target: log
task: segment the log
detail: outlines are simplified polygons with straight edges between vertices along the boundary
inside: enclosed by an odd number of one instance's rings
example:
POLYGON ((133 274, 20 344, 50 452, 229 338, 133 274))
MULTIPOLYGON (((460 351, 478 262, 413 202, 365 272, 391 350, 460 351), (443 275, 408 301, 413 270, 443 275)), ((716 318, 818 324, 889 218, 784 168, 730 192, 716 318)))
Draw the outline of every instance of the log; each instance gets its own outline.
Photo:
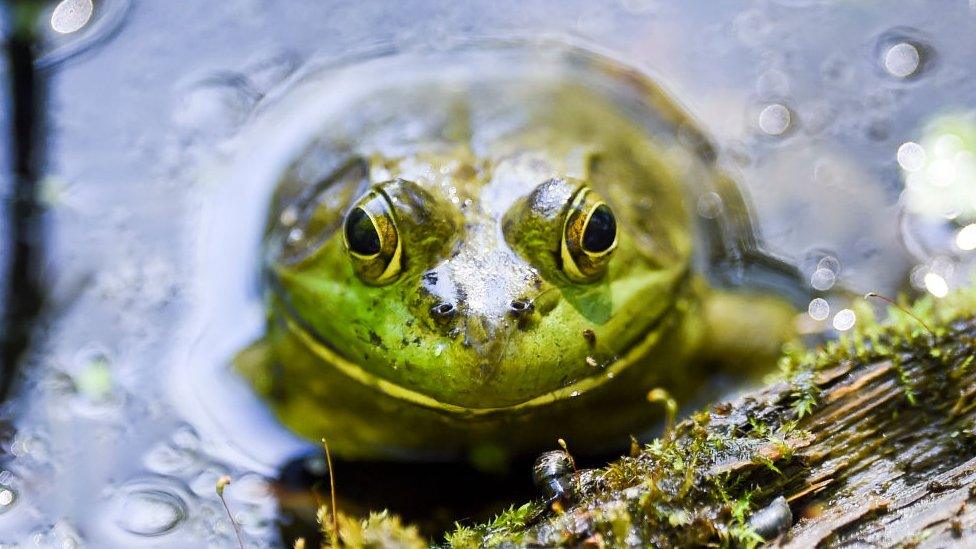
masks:
MULTIPOLYGON (((549 506, 538 500, 515 507, 484 524, 458 526, 442 543, 455 547, 486 546, 743 546, 808 547, 849 545, 941 547, 976 545, 976 317, 976 291, 947 297, 937 308, 932 300, 922 300, 909 311, 893 308, 885 325, 868 320, 850 334, 812 351, 794 346, 780 359, 782 374, 763 388, 697 412, 675 426, 672 431, 602 468, 567 473, 569 492, 549 506)), ((366 524, 347 520, 340 529, 340 540, 363 540, 366 524)), ((389 539, 392 518, 377 515, 370 524, 389 539)), ((415 531, 395 523, 398 532, 419 543, 415 531)), ((858 318, 870 316, 869 306, 862 306, 858 318)))

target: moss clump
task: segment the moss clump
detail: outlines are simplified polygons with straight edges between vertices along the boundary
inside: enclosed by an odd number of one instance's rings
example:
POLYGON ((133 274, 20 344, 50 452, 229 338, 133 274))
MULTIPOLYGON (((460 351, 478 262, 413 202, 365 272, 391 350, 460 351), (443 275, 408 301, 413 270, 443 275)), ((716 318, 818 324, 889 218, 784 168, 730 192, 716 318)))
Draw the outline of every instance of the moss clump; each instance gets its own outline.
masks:
MULTIPOLYGON (((323 547, 334 545, 353 548, 374 549, 393 547, 408 549, 416 549, 428 547, 427 543, 420 535, 416 527, 403 524, 399 517, 385 512, 372 512, 366 519, 359 519, 346 515, 340 511, 335 518, 334 524, 327 507, 323 505, 318 512, 318 520, 324 540, 323 547), (333 530, 333 524, 337 525, 337 530, 333 530)), ((305 545, 304 540, 299 540, 294 547, 304 549, 305 545)))
MULTIPOLYGON (((705 545, 753 547, 783 531, 799 546, 867 539, 883 544, 903 542, 927 525, 910 521, 922 514, 904 511, 939 497, 973 497, 962 489, 976 478, 976 352, 976 292, 967 291, 935 304, 930 298, 919 301, 910 309, 924 324, 896 309, 889 310, 886 323, 875 322, 868 303, 858 307, 859 328, 815 350, 789 346, 780 362, 782 372, 760 390, 701 411, 676 425, 671 433, 602 468, 573 473, 573 499, 559 509, 547 509, 537 502, 511 508, 486 524, 458 525, 442 542, 448 547, 503 546, 674 546, 705 545), (792 512, 756 514, 783 496, 792 512), (929 500, 915 493, 932 486, 929 500)), ((341 533, 342 542, 358 547, 368 535, 394 541, 394 533, 411 531, 384 514, 361 523, 356 535, 341 533)), ((947 536, 959 531, 948 526, 966 524, 965 505, 958 514, 941 521, 947 536)), ((414 532, 411 543, 419 543, 414 532)))

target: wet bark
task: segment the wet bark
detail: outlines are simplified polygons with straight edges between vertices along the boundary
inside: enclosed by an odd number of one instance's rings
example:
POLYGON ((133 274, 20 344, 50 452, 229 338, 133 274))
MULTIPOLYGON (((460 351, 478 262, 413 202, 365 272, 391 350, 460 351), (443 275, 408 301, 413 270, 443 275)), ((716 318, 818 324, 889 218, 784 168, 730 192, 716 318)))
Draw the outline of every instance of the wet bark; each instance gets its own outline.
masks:
POLYGON ((785 380, 703 411, 682 422, 667 436, 602 469, 576 472, 571 476, 573 493, 553 507, 509 513, 494 523, 459 529, 447 539, 457 546, 477 544, 633 546, 724 545, 807 547, 848 545, 944 547, 976 545, 976 320, 965 314, 950 322, 930 322, 934 335, 913 322, 885 328, 872 327, 816 352, 784 357, 785 380))

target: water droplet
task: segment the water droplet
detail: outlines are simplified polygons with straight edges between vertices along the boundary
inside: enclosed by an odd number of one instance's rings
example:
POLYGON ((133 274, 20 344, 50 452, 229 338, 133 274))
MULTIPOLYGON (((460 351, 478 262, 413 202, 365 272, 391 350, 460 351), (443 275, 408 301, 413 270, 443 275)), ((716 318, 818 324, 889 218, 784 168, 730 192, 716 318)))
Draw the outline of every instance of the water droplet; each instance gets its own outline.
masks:
POLYGON ((908 172, 914 172, 923 168, 926 163, 926 153, 924 148, 916 142, 906 142, 899 147, 897 153, 897 160, 902 169, 908 172))
POLYGON ((900 78, 905 78, 911 76, 916 73, 921 63, 921 56, 917 47, 911 43, 905 42, 901 42, 891 46, 886 52, 884 58, 884 67, 887 72, 893 76, 900 78))
POLYGON ((836 331, 845 331, 851 329, 854 325, 856 321, 856 314, 850 309, 843 309, 834 316, 832 325, 836 331))
POLYGON ((90 21, 93 11, 93 7, 92 0, 62 0, 54 9, 52 12, 50 23, 52 29, 56 32, 62 34, 67 34, 75 32, 81 29, 90 21))
POLYGON ((293 205, 290 205, 282 211, 279 218, 279 222, 284 226, 287 227, 294 225, 298 220, 298 214, 299 216, 298 208, 293 205))
POLYGON ((758 123, 761 130, 768 135, 777 136, 784 134, 790 128, 792 115, 789 109, 782 104, 774 103, 763 108, 759 115, 758 123))
POLYGON ((825 269, 830 271, 836 275, 840 273, 841 264, 839 260, 835 257, 831 255, 826 255, 818 261, 817 265, 817 269, 825 269))
POLYGON ((17 492, 8 487, 0 487, 0 514, 3 514, 11 509, 17 500, 17 492))
POLYGON ((829 304, 824 298, 815 298, 808 304, 808 313, 813 320, 821 321, 829 317, 830 308, 829 304))
POLYGON ((136 481, 122 488, 115 498, 113 513, 113 522, 124 531, 140 536, 149 537, 159 536, 172 531, 187 517, 187 507, 183 499, 162 486, 150 481, 136 481))
POLYGON ((811 276, 811 286, 815 289, 821 291, 829 290, 834 284, 836 280, 836 275, 832 270, 824 268, 818 268, 811 276))
POLYGON ((924 275, 923 280, 924 285, 927 291, 937 298, 943 298, 948 294, 949 288, 945 279, 940 275, 934 272, 930 271, 924 275))
POLYGON ((299 228, 294 228, 288 232, 287 239, 288 244, 295 244, 300 242, 304 237, 304 231, 299 228))

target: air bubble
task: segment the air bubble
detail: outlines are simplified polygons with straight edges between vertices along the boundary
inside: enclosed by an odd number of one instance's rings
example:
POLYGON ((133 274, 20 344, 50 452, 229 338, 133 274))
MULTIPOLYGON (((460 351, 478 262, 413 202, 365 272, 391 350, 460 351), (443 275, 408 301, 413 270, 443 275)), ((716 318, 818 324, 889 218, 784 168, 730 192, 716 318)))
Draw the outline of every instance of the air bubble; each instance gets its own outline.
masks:
POLYGON ((922 35, 918 30, 905 27, 899 27, 886 32, 879 37, 874 48, 874 52, 878 69, 885 75, 896 80, 909 80, 916 77, 925 70, 932 57, 932 50, 928 48, 922 35))
POLYGON ((899 147, 897 153, 897 160, 902 169, 908 172, 915 172, 925 167, 927 155, 924 148, 916 142, 906 142, 899 147))
POLYGON ((0 486, 0 514, 6 513, 8 511, 13 507, 17 500, 17 492, 6 486, 0 486))
POLYGON ((909 77, 916 73, 920 66, 921 62, 921 56, 917 47, 909 42, 902 42, 893 45, 886 51, 883 62, 885 70, 891 75, 900 78, 904 78, 909 77))
POLYGON ((808 305, 808 315, 815 320, 820 321, 824 320, 829 317, 830 307, 828 302, 822 298, 815 298, 808 305))
POLYGON ((760 129, 769 136, 779 136, 783 134, 790 128, 792 115, 790 110, 782 104, 774 103, 763 108, 759 115, 758 122, 760 129))
POLYGON ((810 282, 813 288, 820 291, 825 291, 830 289, 835 284, 836 276, 832 270, 825 268, 819 268, 812 274, 810 282))
POLYGON ((843 309, 834 316, 832 325, 836 331, 845 331, 851 329, 854 325, 856 321, 856 316, 853 310, 849 309, 843 309))
POLYGON ((182 498, 161 486, 156 485, 150 481, 137 481, 123 488, 116 496, 114 503, 113 521, 120 529, 135 535, 145 537, 154 537, 166 534, 177 528, 187 516, 187 506, 182 498))
POLYGON ((828 270, 835 274, 839 274, 841 266, 839 260, 835 257, 831 255, 827 255, 819 260, 817 264, 817 269, 823 269, 828 270))
POLYGON ((719 216, 722 210, 723 202, 720 196, 714 192, 708 192, 702 194, 699 198, 697 204, 697 211, 700 216, 707 219, 713 219, 719 216))

